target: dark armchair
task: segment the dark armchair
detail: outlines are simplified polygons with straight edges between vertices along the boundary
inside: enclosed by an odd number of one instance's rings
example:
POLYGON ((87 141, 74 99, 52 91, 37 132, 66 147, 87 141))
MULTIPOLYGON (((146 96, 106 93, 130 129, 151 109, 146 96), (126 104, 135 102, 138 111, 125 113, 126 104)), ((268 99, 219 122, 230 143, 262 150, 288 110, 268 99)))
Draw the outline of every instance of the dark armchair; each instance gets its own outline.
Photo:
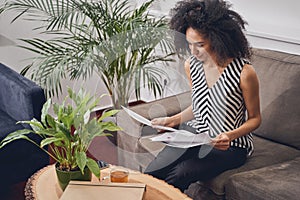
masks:
MULTIPOLYGON (((41 114, 41 109, 45 101, 44 91, 32 81, 26 78, 15 71, 0 63, 0 141, 10 133, 16 130, 25 128, 23 124, 16 124, 17 121, 24 120, 29 120, 33 118, 40 120, 41 114)), ((17 140, 0 149, 0 187, 4 186, 8 186, 16 183, 25 181, 36 171, 49 163, 49 159, 48 155, 33 144, 25 140, 17 140)), ((28 135, 35 141, 39 141, 41 138, 28 135)))

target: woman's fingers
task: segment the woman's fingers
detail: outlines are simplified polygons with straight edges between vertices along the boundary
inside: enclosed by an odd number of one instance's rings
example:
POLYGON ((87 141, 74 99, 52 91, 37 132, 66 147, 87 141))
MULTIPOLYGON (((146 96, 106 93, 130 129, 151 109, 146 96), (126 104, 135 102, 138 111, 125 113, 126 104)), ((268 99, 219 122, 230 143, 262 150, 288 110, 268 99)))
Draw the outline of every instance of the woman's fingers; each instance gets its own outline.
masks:
POLYGON ((166 122, 166 117, 161 117, 163 118, 153 118, 155 119, 151 120, 151 124, 153 128, 157 129, 158 132, 163 132, 164 130, 154 127, 157 126, 165 126, 166 122))
POLYGON ((214 147, 214 148, 222 150, 227 150, 230 146, 230 142, 229 137, 224 133, 220 133, 222 134, 219 134, 216 138, 212 139, 212 144, 214 147))
POLYGON ((151 122, 151 123, 153 126, 157 125, 161 125, 162 126, 166 125, 167 121, 167 118, 165 117, 161 117, 163 118, 154 118, 151 122))

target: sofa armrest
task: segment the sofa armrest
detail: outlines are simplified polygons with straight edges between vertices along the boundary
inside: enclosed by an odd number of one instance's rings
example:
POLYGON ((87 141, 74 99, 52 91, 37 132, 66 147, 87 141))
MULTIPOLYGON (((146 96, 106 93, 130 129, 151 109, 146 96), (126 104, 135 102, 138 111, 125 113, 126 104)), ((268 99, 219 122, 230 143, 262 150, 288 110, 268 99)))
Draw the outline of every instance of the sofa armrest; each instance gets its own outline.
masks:
POLYGON ((17 121, 24 120, 29 120, 33 118, 40 120, 41 109, 45 101, 45 97, 44 92, 41 87, 36 84, 32 81, 21 75, 15 71, 4 65, 0 63, 0 85, 1 83, 0 92, 0 109, 17 121))
MULTIPOLYGON (((123 130, 118 132, 118 138, 117 142, 118 146, 118 154, 119 164, 133 169, 140 170, 138 161, 136 160, 137 154, 141 154, 146 153, 145 149, 140 148, 138 141, 141 136, 144 126, 139 122, 133 119, 122 109, 117 115, 117 123, 123 130)), ((180 112, 186 108, 191 105, 191 92, 186 92, 180 94, 165 98, 161 99, 151 102, 130 107, 131 110, 150 120, 154 118, 159 117, 170 116, 180 112)), ((155 130, 148 129, 149 134, 155 133, 155 130)), ((141 156, 138 157, 141 158, 141 156)))

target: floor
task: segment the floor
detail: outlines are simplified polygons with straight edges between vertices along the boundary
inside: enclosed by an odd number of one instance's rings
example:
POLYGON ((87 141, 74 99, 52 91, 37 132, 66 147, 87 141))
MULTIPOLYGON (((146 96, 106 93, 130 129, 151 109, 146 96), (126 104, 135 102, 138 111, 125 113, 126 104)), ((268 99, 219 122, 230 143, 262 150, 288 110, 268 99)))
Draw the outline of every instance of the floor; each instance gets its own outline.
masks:
POLYGON ((11 188, 5 188, 1 187, 0 192, 0 200, 23 200, 25 199, 24 192, 24 188, 26 183, 24 182, 20 182, 22 183, 19 183, 10 187, 11 188))

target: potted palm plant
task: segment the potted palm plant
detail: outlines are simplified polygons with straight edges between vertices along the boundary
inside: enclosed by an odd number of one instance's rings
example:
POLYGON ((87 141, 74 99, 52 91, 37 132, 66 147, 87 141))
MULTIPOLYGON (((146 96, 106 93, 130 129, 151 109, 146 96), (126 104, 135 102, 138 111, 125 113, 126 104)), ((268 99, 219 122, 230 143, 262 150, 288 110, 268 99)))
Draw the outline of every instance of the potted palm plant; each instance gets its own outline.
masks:
POLYGON ((168 75, 161 68, 152 66, 159 63, 165 64, 172 60, 173 51, 172 40, 167 30, 167 20, 151 16, 148 11, 154 0, 150 0, 138 7, 133 7, 129 0, 105 0, 97 1, 75 0, 10 0, 0 9, 4 12, 11 10, 17 13, 13 21, 22 17, 27 20, 32 20, 36 22, 41 22, 42 26, 38 24, 35 30, 41 30, 41 36, 49 36, 53 39, 46 40, 39 38, 21 39, 25 44, 20 46, 37 54, 31 65, 24 68, 23 74, 30 73, 32 79, 48 91, 49 96, 61 93, 61 79, 66 77, 72 80, 86 79, 96 73, 104 83, 108 92, 111 96, 114 108, 119 108, 127 105, 130 95, 134 93, 138 100, 142 86, 151 90, 155 96, 162 93, 163 86, 162 81, 168 75))
POLYGON ((53 159, 56 161, 56 170, 60 186, 64 190, 71 179, 84 180, 91 180, 91 172, 97 177, 100 178, 100 170, 96 161, 88 157, 87 154, 88 149, 93 139, 97 136, 102 136, 109 135, 104 131, 115 131, 120 129, 116 124, 110 121, 106 122, 103 121, 105 118, 115 114, 118 110, 112 110, 102 115, 99 119, 95 118, 90 119, 90 114, 91 112, 99 102, 100 98, 92 97, 81 89, 77 94, 69 88, 68 91, 69 95, 62 104, 52 103, 50 97, 42 107, 41 121, 34 119, 27 121, 21 121, 17 123, 29 124, 32 129, 22 129, 9 134, 8 136, 1 141, 0 148, 15 140, 24 139, 29 141, 36 145, 48 154, 53 159), (42 137, 40 144, 38 144, 25 135, 32 133, 42 137), (55 116, 50 115, 50 110, 51 104, 55 116), (72 100, 72 103, 67 103, 68 100, 72 100), (48 148, 43 147, 48 146, 48 148))

